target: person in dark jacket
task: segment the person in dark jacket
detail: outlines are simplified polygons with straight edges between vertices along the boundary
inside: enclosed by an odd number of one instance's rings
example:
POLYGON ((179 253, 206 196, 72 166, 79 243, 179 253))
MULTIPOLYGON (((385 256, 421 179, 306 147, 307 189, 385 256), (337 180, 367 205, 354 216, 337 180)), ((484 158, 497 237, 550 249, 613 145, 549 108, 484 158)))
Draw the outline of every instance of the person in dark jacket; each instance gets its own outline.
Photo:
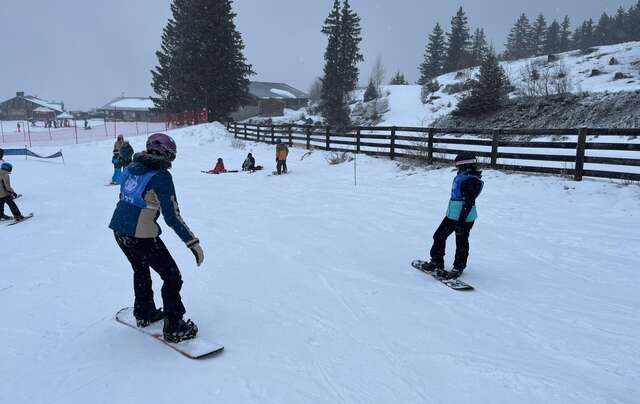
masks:
POLYGON ((469 253, 469 235, 477 216, 477 211, 475 203, 483 188, 482 173, 477 168, 477 160, 475 154, 468 152, 461 152, 456 157, 455 162, 458 172, 453 182, 451 197, 445 217, 433 236, 434 241, 430 253, 431 261, 424 264, 423 270, 434 272, 443 279, 457 279, 465 270, 469 253), (454 232, 456 236, 456 252, 452 271, 444 271, 444 258, 447 238, 454 232))
POLYGON ((13 215, 13 218, 17 223, 25 219, 24 218, 14 201, 18 194, 12 189, 10 181, 10 175, 13 170, 13 166, 7 162, 2 162, 0 165, 0 220, 4 221, 13 219, 11 217, 4 214, 4 205, 7 204, 13 215))
POLYGON ((248 153, 248 154, 242 166, 242 171, 255 171, 255 159, 252 155, 252 153, 248 153))
POLYGON ((122 166, 122 168, 126 168, 130 164, 131 164, 134 153, 134 151, 132 147, 129 142, 125 140, 122 145, 119 151, 119 155, 122 166))
POLYGON ((167 225, 172 228, 194 255, 198 266, 204 261, 204 254, 198 240, 188 227, 180 215, 173 180, 169 170, 176 155, 176 144, 168 135, 157 132, 149 137, 146 147, 146 152, 136 154, 131 165, 123 173, 120 197, 109 226, 113 231, 117 243, 131 264, 134 272, 134 290, 135 294, 134 313, 139 327, 145 327, 152 323, 164 318, 163 332, 165 340, 172 342, 178 342, 196 337, 198 329, 192 320, 183 321, 183 316, 186 312, 181 299, 180 292, 183 281, 178 266, 160 238, 161 230, 157 222, 161 212, 167 225), (156 308, 154 301, 150 268, 159 274, 163 281, 162 296, 164 311, 156 308))

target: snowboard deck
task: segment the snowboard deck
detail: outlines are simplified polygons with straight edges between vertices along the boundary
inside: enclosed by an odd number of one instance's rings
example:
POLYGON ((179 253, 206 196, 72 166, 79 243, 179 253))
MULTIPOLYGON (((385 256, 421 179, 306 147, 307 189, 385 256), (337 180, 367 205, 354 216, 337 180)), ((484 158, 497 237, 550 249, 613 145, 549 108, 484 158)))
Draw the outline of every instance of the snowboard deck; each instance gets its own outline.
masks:
POLYGON ((12 226, 17 224, 22 223, 33 217, 35 215, 32 213, 29 214, 24 216, 24 219, 20 221, 15 221, 15 219, 10 223, 6 226, 12 226))
POLYGON ((268 176, 272 176, 287 175, 289 174, 293 171, 289 170, 287 172, 283 172, 280 174, 277 173, 277 171, 272 171, 272 173, 268 176))
POLYGON ((115 316, 115 320, 142 333, 152 337, 185 356, 192 359, 199 359, 221 352, 224 348, 223 346, 206 340, 198 336, 196 338, 176 343, 169 342, 164 339, 162 330, 163 326, 163 321, 156 322, 144 328, 138 328, 136 324, 136 320, 133 313, 133 308, 129 307, 118 311, 115 316))
POLYGON ((217 175, 229 173, 237 173, 240 171, 238 170, 227 170, 227 171, 219 173, 216 174, 216 173, 205 171, 201 171, 201 173, 215 175, 217 175))
POLYGON ((411 264, 414 268, 426 274, 431 275, 435 279, 445 285, 452 289, 460 291, 470 291, 474 290, 474 287, 458 279, 443 279, 439 277, 433 272, 422 269, 422 265, 425 261, 418 260, 414 260, 411 264))

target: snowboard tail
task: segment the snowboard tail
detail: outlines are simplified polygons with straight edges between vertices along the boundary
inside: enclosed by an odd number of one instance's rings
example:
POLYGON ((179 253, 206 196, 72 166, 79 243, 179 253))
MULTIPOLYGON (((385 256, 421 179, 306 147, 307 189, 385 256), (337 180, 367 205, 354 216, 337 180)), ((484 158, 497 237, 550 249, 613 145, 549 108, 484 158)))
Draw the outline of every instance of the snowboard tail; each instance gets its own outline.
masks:
POLYGON ((150 336, 187 357, 193 359, 200 359, 221 352, 224 348, 223 346, 206 340, 200 337, 175 343, 168 342, 164 339, 162 330, 163 326, 163 321, 159 321, 151 324, 146 327, 142 328, 137 327, 135 317, 133 314, 133 308, 130 307, 122 309, 116 313, 115 320, 142 333, 150 336))
POLYGON ((29 214, 24 216, 22 220, 18 221, 14 219, 12 222, 7 225, 7 226, 11 226, 24 222, 29 219, 33 217, 35 215, 32 213, 29 214))
POLYGON ((422 266, 425 262, 420 260, 414 260, 411 264, 414 268, 424 273, 431 275, 433 278, 452 289, 460 291, 470 291, 474 290, 474 287, 458 279, 444 279, 439 277, 432 271, 428 271, 424 270, 422 266))

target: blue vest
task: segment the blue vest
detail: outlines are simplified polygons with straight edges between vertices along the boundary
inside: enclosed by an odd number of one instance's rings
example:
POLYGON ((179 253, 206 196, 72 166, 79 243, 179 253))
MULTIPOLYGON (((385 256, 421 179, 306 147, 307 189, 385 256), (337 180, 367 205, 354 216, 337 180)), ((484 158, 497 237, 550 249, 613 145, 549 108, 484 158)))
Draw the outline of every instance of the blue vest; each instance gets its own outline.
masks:
POLYGON ((150 171, 142 175, 135 175, 130 173, 128 169, 125 169, 121 178, 121 201, 122 201, 140 208, 147 208, 146 202, 144 199, 144 193, 149 182, 159 171, 150 171))
MULTIPOLYGON (((464 204, 464 200, 461 189, 463 182, 471 178, 481 179, 477 176, 466 173, 460 173, 454 178, 452 188, 451 197, 446 214, 449 219, 458 220, 462 211, 464 204)), ((477 209, 474 205, 467 217, 466 222, 471 222, 477 220, 477 209)), ((483 185, 484 183, 480 180, 483 185)))

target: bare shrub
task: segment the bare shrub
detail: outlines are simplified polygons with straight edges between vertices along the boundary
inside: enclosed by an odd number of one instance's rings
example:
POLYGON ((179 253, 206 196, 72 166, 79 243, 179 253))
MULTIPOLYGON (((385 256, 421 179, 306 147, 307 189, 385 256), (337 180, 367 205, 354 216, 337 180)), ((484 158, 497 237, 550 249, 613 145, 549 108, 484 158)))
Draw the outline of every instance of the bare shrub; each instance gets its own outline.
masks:
POLYGON ((241 150, 245 150, 246 146, 245 142, 239 139, 235 138, 234 137, 231 141, 231 146, 236 149, 241 150))

